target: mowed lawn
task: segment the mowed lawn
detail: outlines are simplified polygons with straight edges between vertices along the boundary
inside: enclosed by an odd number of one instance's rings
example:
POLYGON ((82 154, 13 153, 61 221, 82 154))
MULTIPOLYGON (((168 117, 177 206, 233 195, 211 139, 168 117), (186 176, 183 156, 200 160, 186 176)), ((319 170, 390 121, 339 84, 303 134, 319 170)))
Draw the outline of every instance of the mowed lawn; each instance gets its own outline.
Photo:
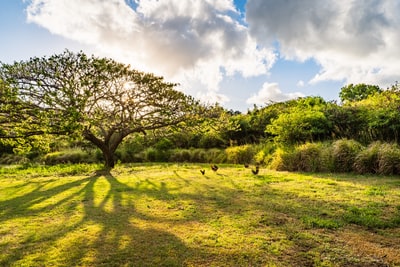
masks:
POLYGON ((261 169, 258 175, 253 175, 250 169, 237 165, 221 165, 217 172, 213 172, 208 165, 182 164, 153 164, 149 165, 119 165, 109 174, 94 171, 95 166, 72 166, 16 168, 4 167, 0 170, 0 266, 400 266, 400 177, 389 177, 324 174, 306 174, 279 172, 261 169), (199 172, 202 168, 206 169, 205 176, 199 172))

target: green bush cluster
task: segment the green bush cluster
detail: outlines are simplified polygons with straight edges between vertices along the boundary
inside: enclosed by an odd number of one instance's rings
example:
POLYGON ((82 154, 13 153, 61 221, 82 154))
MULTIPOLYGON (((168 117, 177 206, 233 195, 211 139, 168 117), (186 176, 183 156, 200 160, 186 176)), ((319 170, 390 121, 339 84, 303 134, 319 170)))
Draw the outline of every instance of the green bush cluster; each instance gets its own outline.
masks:
POLYGON ((277 149, 273 155, 270 167, 277 170, 284 171, 298 171, 311 172, 326 171, 329 165, 328 160, 329 158, 326 152, 326 146, 322 143, 307 143, 296 147, 282 148, 277 149))
POLYGON ((276 150, 272 157, 273 158, 269 166, 272 169, 283 171, 325 172, 353 172, 361 174, 372 174, 393 175, 400 174, 400 147, 396 144, 377 142, 372 143, 366 147, 354 140, 343 139, 332 142, 318 143, 308 143, 294 147, 290 147, 280 148, 276 150))
MULTIPOLYGON (((336 172, 340 173, 351 172, 362 174, 372 174, 393 175, 400 174, 400 148, 397 144, 385 143, 378 141, 365 146, 354 140, 348 139, 341 139, 331 142, 308 142, 304 144, 295 146, 278 147, 272 142, 267 142, 263 144, 251 145, 231 146, 225 149, 212 148, 208 149, 202 148, 180 149, 175 148, 166 140, 162 140, 156 145, 139 150, 133 146, 124 146, 116 152, 116 160, 123 163, 141 162, 219 163, 242 164, 256 164, 263 165, 275 170, 282 171, 321 172, 336 172)), ((102 155, 99 150, 83 150, 75 148, 45 154, 41 160, 47 165, 53 165, 69 163, 100 163, 102 155)), ((0 159, 0 164, 26 163, 27 158, 15 155, 3 155, 0 159)))
POLYGON ((229 163, 238 164, 242 164, 249 163, 253 162, 253 159, 256 153, 253 146, 249 145, 244 145, 240 146, 235 146, 229 147, 225 149, 227 160, 229 163))
POLYGON ((24 156, 16 154, 10 154, 6 153, 8 154, 2 154, 0 157, 0 164, 6 165, 19 164, 23 164, 28 162, 30 160, 24 156))
POLYGON ((99 161, 98 157, 95 152, 80 150, 82 149, 68 149, 66 150, 65 150, 54 152, 49 153, 43 156, 43 162, 47 165, 53 165, 69 163, 94 163, 99 161))

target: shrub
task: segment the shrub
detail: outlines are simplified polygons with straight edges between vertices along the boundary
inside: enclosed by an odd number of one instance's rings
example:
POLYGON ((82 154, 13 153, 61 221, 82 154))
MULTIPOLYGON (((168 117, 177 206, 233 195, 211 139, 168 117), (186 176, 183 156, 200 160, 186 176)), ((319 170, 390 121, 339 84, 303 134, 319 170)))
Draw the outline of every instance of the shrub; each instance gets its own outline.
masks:
POLYGON ((162 151, 172 149, 174 145, 172 141, 167 138, 163 137, 165 138, 160 139, 154 146, 157 150, 162 151))
POLYGON ((272 142, 266 142, 262 144, 254 147, 254 151, 257 151, 253 158, 253 159, 256 164, 263 165, 269 165, 271 162, 273 158, 272 156, 276 148, 274 143, 272 142))
POLYGON ((399 147, 395 144, 382 144, 380 147, 378 155, 378 173, 380 174, 387 175, 400 174, 400 151, 399 147))
POLYGON ((354 140, 342 139, 335 141, 332 145, 332 150, 333 164, 334 170, 332 171, 339 172, 352 172, 356 157, 363 148, 361 144, 354 140))
POLYGON ((270 165, 269 166, 270 168, 279 171, 296 171, 295 164, 297 160, 296 159, 296 155, 295 151, 289 148, 279 148, 273 153, 273 158, 270 165))
POLYGON ((92 163, 96 162, 95 156, 90 153, 86 151, 82 151, 81 149, 69 149, 67 150, 59 151, 46 154, 43 158, 44 163, 47 165, 53 165, 69 163, 92 163))
POLYGON ((206 162, 211 163, 227 163, 227 156, 225 152, 225 150, 221 149, 214 148, 212 149, 208 149, 206 153, 206 162))
POLYGON ((315 172, 323 170, 326 170, 324 157, 323 156, 323 152, 325 148, 324 144, 320 143, 307 143, 294 148, 287 147, 285 148, 280 148, 276 150, 273 156, 270 166, 273 169, 281 171, 294 171, 315 172))
POLYGON ((379 165, 378 161, 380 146, 381 148, 382 143, 378 141, 371 144, 365 149, 359 152, 355 159, 354 166, 354 171, 360 174, 373 173, 378 173, 379 169, 379 165))
POLYGON ((172 151, 170 156, 169 161, 174 162, 192 162, 191 159, 191 151, 187 149, 176 149, 172 151))
POLYGON ((143 155, 139 156, 139 158, 144 158, 144 161, 149 162, 168 162, 171 154, 171 151, 169 150, 159 150, 155 148, 151 147, 150 147, 143 151, 143 155))
POLYGON ((15 164, 24 164, 28 162, 29 160, 29 159, 21 155, 11 154, 2 154, 0 157, 0 164, 10 165, 15 164))
POLYGON ((322 153, 322 143, 307 143, 300 146, 295 149, 295 156, 296 162, 294 162, 295 166, 296 166, 298 171, 313 172, 320 171, 322 168, 322 162, 323 162, 321 157, 322 153))
POLYGON ((208 162, 207 155, 207 153, 205 149, 191 149, 190 152, 190 158, 191 162, 195 162, 202 163, 208 162))
POLYGON ((204 134, 200 137, 200 139, 197 145, 201 148, 209 148, 207 149, 213 148, 225 147, 225 143, 224 139, 219 136, 216 132, 209 132, 204 134))
POLYGON ((229 147, 225 149, 227 160, 229 163, 238 164, 251 163, 255 154, 253 147, 249 145, 242 145, 244 146, 239 146, 229 147))

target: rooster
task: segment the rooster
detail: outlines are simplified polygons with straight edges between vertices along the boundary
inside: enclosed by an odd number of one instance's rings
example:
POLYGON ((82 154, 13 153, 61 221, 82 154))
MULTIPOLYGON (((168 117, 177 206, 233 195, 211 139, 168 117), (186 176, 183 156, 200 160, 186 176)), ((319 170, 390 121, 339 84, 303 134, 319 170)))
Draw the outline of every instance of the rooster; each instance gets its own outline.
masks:
POLYGON ((218 169, 218 166, 214 164, 212 166, 211 164, 211 168, 215 173, 218 169))
POLYGON ((252 169, 252 173, 255 175, 257 175, 259 172, 259 166, 256 166, 255 169, 252 169))

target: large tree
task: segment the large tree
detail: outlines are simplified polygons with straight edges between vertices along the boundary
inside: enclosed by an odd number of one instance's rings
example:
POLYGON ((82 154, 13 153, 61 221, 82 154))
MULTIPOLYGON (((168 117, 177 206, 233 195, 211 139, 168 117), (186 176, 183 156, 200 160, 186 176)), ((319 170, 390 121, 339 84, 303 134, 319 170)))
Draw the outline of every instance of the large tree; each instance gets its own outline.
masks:
POLYGON ((115 163, 114 158, 114 152, 125 137, 132 133, 158 129, 163 127, 177 125, 182 122, 188 122, 201 112, 202 108, 198 101, 174 89, 176 84, 164 82, 163 78, 131 69, 129 65, 119 63, 111 59, 86 56, 83 52, 75 53, 67 50, 62 54, 39 58, 35 57, 27 61, 16 62, 12 64, 1 63, 0 70, 0 79, 9 97, 3 95, 1 105, 5 107, 6 116, 11 124, 17 125, 12 132, 3 131, 3 137, 22 137, 40 134, 78 135, 91 142, 103 152, 106 168, 113 168, 115 163), (11 100, 18 104, 16 112, 8 107, 11 100))

